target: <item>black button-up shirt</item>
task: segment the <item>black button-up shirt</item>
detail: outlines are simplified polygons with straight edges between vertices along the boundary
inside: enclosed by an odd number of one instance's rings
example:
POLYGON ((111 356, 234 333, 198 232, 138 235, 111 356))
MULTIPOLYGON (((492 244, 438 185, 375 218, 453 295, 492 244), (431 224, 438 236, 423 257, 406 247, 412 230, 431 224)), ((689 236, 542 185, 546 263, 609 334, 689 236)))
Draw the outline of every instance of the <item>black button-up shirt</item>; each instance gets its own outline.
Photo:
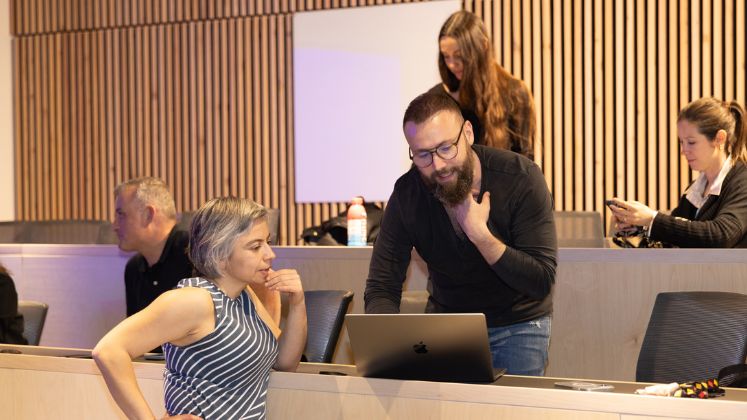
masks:
POLYGON ((188 258, 186 251, 188 244, 188 233, 174 227, 170 233, 158 262, 150 267, 142 254, 138 254, 132 257, 128 262, 125 269, 125 280, 127 313, 128 317, 145 308, 162 293, 175 287, 180 280, 192 276, 192 265, 188 258))

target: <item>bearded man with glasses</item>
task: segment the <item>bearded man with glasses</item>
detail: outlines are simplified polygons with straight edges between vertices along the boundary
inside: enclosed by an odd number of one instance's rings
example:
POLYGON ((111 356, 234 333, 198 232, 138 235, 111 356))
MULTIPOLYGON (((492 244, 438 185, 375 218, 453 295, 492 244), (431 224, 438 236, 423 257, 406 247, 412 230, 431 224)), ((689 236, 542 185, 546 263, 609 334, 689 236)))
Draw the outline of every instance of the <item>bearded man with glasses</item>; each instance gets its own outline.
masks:
POLYGON ((414 246, 428 266, 430 295, 426 311, 445 313, 484 313, 487 321, 494 368, 507 368, 508 374, 543 375, 547 361, 552 311, 552 291, 556 272, 557 243, 552 208, 552 198, 539 167, 530 160, 513 152, 474 145, 474 133, 471 123, 463 120, 460 109, 454 101, 442 95, 427 93, 413 99, 405 113, 402 126, 409 146, 413 167, 397 181, 385 211, 371 261, 364 299, 367 313, 398 313, 403 284, 414 246))

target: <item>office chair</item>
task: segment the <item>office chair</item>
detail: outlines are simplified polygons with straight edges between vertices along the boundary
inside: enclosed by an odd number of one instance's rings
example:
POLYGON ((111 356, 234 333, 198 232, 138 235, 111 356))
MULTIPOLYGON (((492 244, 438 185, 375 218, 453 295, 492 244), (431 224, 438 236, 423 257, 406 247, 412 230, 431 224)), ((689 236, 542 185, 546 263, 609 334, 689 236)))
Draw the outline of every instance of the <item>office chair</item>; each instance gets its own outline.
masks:
POLYGON ((658 293, 652 312, 639 355, 636 371, 636 381, 661 383, 699 381, 718 377, 719 370, 726 366, 744 363, 747 352, 747 295, 735 293, 694 291, 658 293))
POLYGON ((331 363, 342 327, 345 315, 352 300, 354 292, 346 290, 316 290, 304 292, 307 312, 307 320, 308 332, 303 361, 322 363, 331 363))
POLYGON ((42 302, 22 300, 18 302, 18 310, 24 319, 24 328, 23 335, 27 340, 29 345, 39 345, 48 310, 48 305, 42 302))
POLYGON ((554 211, 554 216, 559 247, 568 248, 603 248, 605 243, 602 222, 602 217, 599 212, 589 211, 554 211))

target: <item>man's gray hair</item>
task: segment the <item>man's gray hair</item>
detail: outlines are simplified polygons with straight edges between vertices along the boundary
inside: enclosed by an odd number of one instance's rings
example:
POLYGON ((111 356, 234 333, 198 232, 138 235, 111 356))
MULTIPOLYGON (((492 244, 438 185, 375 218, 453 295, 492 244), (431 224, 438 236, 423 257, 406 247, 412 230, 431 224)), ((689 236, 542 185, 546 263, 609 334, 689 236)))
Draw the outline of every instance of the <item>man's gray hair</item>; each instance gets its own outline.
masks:
POLYGON ((150 205, 157 209, 168 218, 174 220, 176 219, 175 202, 167 184, 162 180, 158 178, 148 177, 142 177, 129 180, 118 185, 114 190, 115 197, 119 196, 124 190, 131 187, 135 189, 134 196, 142 211, 146 206, 150 205))
POLYGON ((221 276, 220 263, 228 259, 239 236, 249 231, 258 219, 267 218, 267 209, 261 205, 249 199, 233 197, 222 197, 213 199, 204 204, 200 209, 196 211, 191 223, 188 253, 195 269, 199 274, 209 279, 214 279, 221 276))

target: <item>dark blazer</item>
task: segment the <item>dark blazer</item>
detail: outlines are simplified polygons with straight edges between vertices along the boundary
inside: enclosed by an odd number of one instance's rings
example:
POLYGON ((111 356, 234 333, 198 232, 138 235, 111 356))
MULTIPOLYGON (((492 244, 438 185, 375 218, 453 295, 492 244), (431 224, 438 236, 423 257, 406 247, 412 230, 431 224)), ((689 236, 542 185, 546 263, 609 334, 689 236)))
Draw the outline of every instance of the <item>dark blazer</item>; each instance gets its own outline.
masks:
POLYGON ((680 247, 703 248, 747 248, 747 164, 738 160, 723 180, 720 196, 710 195, 699 212, 683 195, 680 199, 678 206, 673 210, 671 216, 660 213, 656 215, 650 234, 650 238, 680 247))

